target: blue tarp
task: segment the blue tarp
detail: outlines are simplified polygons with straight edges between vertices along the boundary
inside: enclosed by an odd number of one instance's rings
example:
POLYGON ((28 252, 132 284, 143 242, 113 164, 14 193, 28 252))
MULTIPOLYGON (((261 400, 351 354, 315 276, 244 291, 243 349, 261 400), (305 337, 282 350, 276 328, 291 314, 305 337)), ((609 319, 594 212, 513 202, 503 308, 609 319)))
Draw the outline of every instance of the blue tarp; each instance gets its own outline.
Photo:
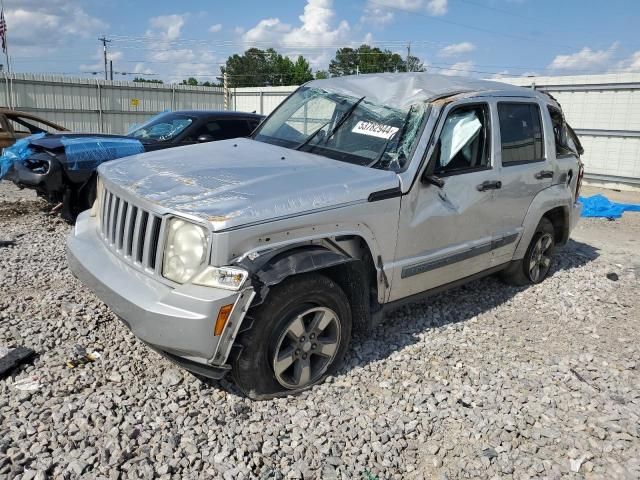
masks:
POLYGON ((640 211, 640 204, 628 204, 612 202, 603 195, 599 194, 589 197, 580 197, 579 200, 583 205, 582 213, 581 217, 592 217, 611 218, 613 219, 620 218, 625 211, 640 211))
POLYGON ((38 133, 18 140, 12 145, 3 149, 2 154, 0 157, 0 180, 7 174, 16 161, 24 161, 33 153, 29 146, 31 141, 44 137, 46 133, 38 133))
POLYGON ((126 138, 86 137, 62 137, 61 141, 64 147, 69 170, 96 169, 102 162, 145 152, 142 144, 139 140, 126 138))

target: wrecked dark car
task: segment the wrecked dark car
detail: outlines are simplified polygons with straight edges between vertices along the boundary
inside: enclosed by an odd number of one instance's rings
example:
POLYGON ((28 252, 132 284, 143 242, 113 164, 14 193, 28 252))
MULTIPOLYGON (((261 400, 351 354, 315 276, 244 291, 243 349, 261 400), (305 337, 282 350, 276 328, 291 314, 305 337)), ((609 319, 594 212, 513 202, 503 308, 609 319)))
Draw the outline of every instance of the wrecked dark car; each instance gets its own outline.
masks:
POLYGON ((66 131, 68 129, 33 114, 4 108, 0 108, 0 148, 8 147, 14 144, 17 140, 34 134, 43 133, 50 133, 66 131))
POLYGON ((62 217, 71 222, 80 212, 89 208, 96 197, 96 169, 103 162, 140 153, 175 147, 248 136, 261 122, 262 116, 252 113, 217 111, 181 111, 163 113, 154 117, 143 125, 135 128, 127 136, 100 134, 66 133, 52 134, 43 131, 21 139, 5 150, 0 158, 0 179, 12 180, 18 187, 34 189, 42 197, 62 209, 62 217))

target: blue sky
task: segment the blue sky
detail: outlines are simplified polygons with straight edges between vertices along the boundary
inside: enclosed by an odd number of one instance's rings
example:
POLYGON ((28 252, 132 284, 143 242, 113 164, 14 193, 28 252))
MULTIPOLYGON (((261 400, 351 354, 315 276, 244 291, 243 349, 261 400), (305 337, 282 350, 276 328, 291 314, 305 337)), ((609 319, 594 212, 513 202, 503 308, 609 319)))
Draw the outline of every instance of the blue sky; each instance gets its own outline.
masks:
POLYGON ((503 75, 603 73, 617 71, 640 71, 640 41, 636 33, 640 20, 640 2, 619 0, 600 1, 554 0, 236 0, 232 2, 197 0, 170 1, 78 0, 4 0, 10 50, 14 71, 86 75, 103 69, 101 48, 97 38, 103 34, 112 39, 109 48, 116 72, 133 72, 168 81, 178 81, 189 76, 211 81, 219 72, 219 68, 229 55, 253 46, 261 48, 273 47, 289 55, 304 54, 312 63, 313 70, 325 68, 339 46, 354 46, 365 42, 406 55, 406 43, 411 42, 412 53, 420 57, 433 72, 484 77, 503 75))

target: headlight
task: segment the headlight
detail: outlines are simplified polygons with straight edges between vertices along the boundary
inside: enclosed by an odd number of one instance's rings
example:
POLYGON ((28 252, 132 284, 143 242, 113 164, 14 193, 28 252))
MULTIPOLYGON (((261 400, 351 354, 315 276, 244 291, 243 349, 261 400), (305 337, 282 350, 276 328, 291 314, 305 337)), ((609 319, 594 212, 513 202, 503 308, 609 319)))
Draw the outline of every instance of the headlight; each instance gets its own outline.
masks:
POLYGON ((191 279, 205 261, 205 257, 207 244, 207 235, 205 229, 198 225, 176 218, 172 218, 168 223, 163 262, 163 276, 168 279, 182 284, 191 279))
POLYGON ((230 267, 217 267, 209 266, 193 278, 192 283, 203 286, 227 289, 232 290, 238 290, 242 287, 248 276, 248 273, 242 269, 230 267))

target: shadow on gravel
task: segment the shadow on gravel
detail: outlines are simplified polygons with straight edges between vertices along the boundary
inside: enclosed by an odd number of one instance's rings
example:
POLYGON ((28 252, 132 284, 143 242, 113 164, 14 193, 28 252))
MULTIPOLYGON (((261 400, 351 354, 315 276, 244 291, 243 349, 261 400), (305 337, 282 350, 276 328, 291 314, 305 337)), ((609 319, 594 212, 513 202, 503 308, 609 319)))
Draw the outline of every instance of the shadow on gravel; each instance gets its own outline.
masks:
POLYGON ((28 200, 26 201, 13 202, 5 201, 0 201, 0 219, 11 219, 16 218, 39 211, 45 212, 46 203, 40 200, 28 200))
MULTIPOLYGON (((389 314, 383 323, 371 333, 356 333, 352 339, 350 349, 346 355, 344 365, 339 374, 383 359, 395 352, 417 342, 416 336, 430 329, 461 323, 504 304, 518 293, 530 287, 516 287, 505 284, 495 274, 435 295, 415 303, 406 305, 389 314)), ((599 256, 598 249, 590 245, 570 239, 566 245, 557 249, 550 277, 558 272, 579 268, 593 261, 599 256)))
MULTIPOLYGON (((465 285, 401 307, 388 315, 384 322, 371 332, 365 333, 355 332, 351 340, 351 345, 345 357, 343 367, 336 373, 338 377, 356 367, 361 367, 384 359, 396 352, 419 341, 418 335, 431 329, 464 322, 476 316, 500 306, 529 287, 515 287, 507 285, 495 276, 490 276, 469 283, 465 285)), ((551 274, 582 267, 596 259, 599 255, 596 247, 570 239, 566 245, 557 249, 551 274)), ((199 378, 212 388, 221 388, 231 393, 243 396, 239 389, 228 380, 217 382, 199 378)))

